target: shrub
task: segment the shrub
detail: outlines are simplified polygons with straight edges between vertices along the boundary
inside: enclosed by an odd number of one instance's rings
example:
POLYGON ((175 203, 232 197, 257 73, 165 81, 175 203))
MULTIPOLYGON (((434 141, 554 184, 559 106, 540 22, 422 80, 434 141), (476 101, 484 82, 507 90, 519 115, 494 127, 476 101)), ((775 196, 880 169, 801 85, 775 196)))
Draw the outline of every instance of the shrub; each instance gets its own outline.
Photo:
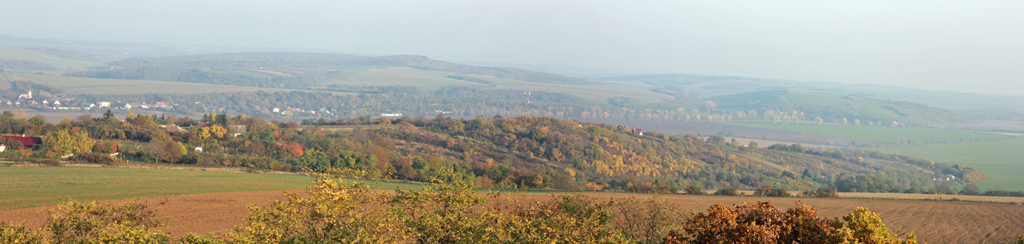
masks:
POLYGON ((556 197, 554 202, 532 205, 520 205, 512 207, 511 211, 499 209, 487 209, 482 211, 485 222, 495 223, 486 225, 479 238, 472 241, 479 243, 627 243, 631 241, 611 223, 616 216, 612 210, 616 203, 597 201, 590 197, 582 195, 564 195, 556 197))
POLYGON ((633 240, 638 243, 659 243, 672 231, 680 230, 683 224, 689 217, 689 213, 677 211, 683 207, 669 202, 664 199, 652 198, 645 200, 641 200, 634 197, 625 199, 621 199, 614 201, 615 229, 620 232, 628 238, 633 240))
POLYGON ((697 195, 703 195, 705 194, 704 190, 695 184, 689 184, 684 190, 686 194, 697 195))
POLYGON ((901 239, 889 231, 878 216, 864 208, 859 208, 843 218, 847 223, 837 220, 830 220, 817 217, 815 208, 798 203, 796 207, 785 211, 776 208, 768 202, 757 202, 738 205, 730 208, 718 203, 709 208, 706 213, 698 213, 685 224, 682 232, 673 232, 665 239, 665 243, 909 243, 916 243, 916 236, 913 232, 905 239, 901 239))
MULTIPOLYGON (((289 193, 287 202, 271 201, 267 207, 249 207, 251 214, 245 218, 246 224, 236 227, 233 233, 228 235, 229 242, 248 243, 308 243, 325 242, 348 243, 383 243, 406 242, 412 237, 400 219, 402 213, 387 211, 377 211, 386 199, 385 193, 370 190, 364 185, 357 183, 348 183, 321 177, 306 190, 305 197, 289 193)), ((187 238, 197 243, 218 243, 211 237, 194 235, 187 238)))
POLYGON ((46 166, 60 166, 62 165, 59 160, 53 159, 44 159, 37 162, 38 164, 46 166))
POLYGON ((39 243, 43 243, 43 238, 39 234, 26 229, 23 225, 19 224, 9 224, 5 222, 0 222, 0 242, 4 243, 17 244, 21 244, 23 243, 28 244, 39 243))
POLYGON ((146 206, 132 202, 110 207, 101 206, 98 202, 82 203, 72 201, 64 204, 60 204, 56 210, 50 213, 46 227, 55 243, 167 243, 170 239, 170 235, 162 232, 153 231, 149 229, 160 225, 152 211, 147 210, 146 206))
POLYGON ((754 195, 758 196, 777 197, 789 197, 790 195, 786 190, 779 188, 777 188, 771 185, 764 185, 754 191, 754 195))
POLYGON ((69 158, 70 161, 77 162, 95 163, 102 164, 111 164, 117 161, 114 157, 104 153, 84 152, 86 153, 79 153, 69 158))
POLYGON ((981 195, 982 193, 977 185, 973 184, 969 184, 964 186, 964 187, 960 192, 961 195, 981 195))
POLYGON ((730 188, 732 187, 728 188, 725 188, 719 189, 713 194, 716 195, 723 195, 734 196, 738 195, 738 190, 735 188, 730 188))
POLYGON ((826 187, 822 188, 818 188, 817 190, 813 191, 806 191, 802 193, 804 196, 813 197, 827 198, 838 197, 838 194, 836 190, 832 188, 826 187))

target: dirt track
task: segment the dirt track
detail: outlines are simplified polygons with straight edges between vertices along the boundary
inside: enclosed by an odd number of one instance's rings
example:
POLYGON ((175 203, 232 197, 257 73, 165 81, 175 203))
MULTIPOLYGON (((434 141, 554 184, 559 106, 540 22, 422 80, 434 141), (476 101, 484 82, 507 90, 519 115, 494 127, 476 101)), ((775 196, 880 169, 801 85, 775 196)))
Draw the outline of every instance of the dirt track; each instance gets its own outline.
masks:
MULTIPOLYGON (((1024 205, 938 201, 797 198, 771 198, 744 196, 729 197, 718 196, 664 195, 659 196, 678 204, 686 211, 702 211, 714 203, 738 204, 762 200, 770 200, 779 208, 789 208, 797 201, 814 206, 822 217, 838 217, 851 212, 860 205, 880 214, 887 226, 896 233, 903 235, 915 230, 922 241, 930 243, 1012 243, 1013 238, 1024 231, 1024 205)), ((248 213, 245 207, 252 202, 262 206, 270 199, 284 200, 283 191, 261 191, 263 192, 201 194, 140 199, 139 202, 151 206, 158 216, 165 218, 165 225, 158 229, 174 234, 178 239, 189 232, 198 233, 223 232, 239 224, 248 213)), ((0 220, 18 222, 25 221, 28 226, 36 228, 42 226, 46 216, 41 208, 0 211, 0 220)), ((548 200, 548 194, 502 194, 502 197, 513 197, 524 202, 548 200)), ((653 195, 617 193, 586 193, 602 199, 634 196, 647 199, 653 195)), ((110 203, 119 201, 106 201, 110 203)))

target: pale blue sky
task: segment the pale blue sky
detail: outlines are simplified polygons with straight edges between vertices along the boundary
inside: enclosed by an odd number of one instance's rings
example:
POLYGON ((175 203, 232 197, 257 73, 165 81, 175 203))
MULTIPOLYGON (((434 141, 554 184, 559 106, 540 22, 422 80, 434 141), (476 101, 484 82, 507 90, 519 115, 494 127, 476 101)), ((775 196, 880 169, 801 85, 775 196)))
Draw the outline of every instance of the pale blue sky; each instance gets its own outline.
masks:
POLYGON ((937 90, 1024 95, 1024 1, 528 1, 347 1, 305 0, 283 1, 219 0, 108 1, 36 0, 6 2, 0 18, 0 34, 37 38, 47 38, 334 50, 342 52, 383 55, 398 54, 426 55, 436 60, 575 67, 601 73, 683 73, 815 81, 880 84, 937 90))

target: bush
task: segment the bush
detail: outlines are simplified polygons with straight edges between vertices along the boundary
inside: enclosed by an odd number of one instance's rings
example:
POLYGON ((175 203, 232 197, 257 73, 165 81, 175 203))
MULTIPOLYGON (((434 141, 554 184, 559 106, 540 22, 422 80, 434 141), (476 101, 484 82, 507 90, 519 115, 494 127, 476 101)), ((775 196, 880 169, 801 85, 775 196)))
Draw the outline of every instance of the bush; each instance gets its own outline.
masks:
POLYGON ((683 224, 689 217, 688 213, 676 211, 683 208, 664 199, 652 198, 645 200, 641 200, 631 196, 630 198, 618 200, 614 202, 615 230, 638 243, 659 243, 672 231, 680 230, 683 224))
POLYGON ((147 210, 146 206, 132 202, 111 207, 101 206, 98 202, 82 203, 72 201, 58 206, 57 210, 50 213, 46 227, 55 243, 167 243, 170 239, 170 234, 149 230, 159 225, 158 221, 152 211, 147 210))
POLYGON ((109 155, 104 153, 99 153, 87 152, 85 153, 79 153, 69 158, 70 161, 77 162, 81 162, 103 164, 111 164, 117 161, 117 159, 109 155))
POLYGON ((665 243, 864 243, 916 243, 916 236, 913 232, 904 240, 891 233, 878 216, 864 208, 859 208, 843 218, 847 223, 837 220, 830 220, 817 217, 815 208, 798 203, 795 208, 783 211, 766 202, 755 202, 729 208, 720 203, 712 206, 704 213, 698 213, 685 224, 682 232, 673 232, 665 239, 665 243))
POLYGON ((704 195, 705 193, 703 189, 702 189, 698 186, 694 184, 689 184, 684 190, 686 194, 697 195, 704 195))
POLYGON ((5 222, 0 222, 0 242, 5 243, 17 244, 24 243, 43 243, 43 238, 37 233, 31 231, 27 229, 22 225, 18 224, 9 224, 5 222))
POLYGON ((811 197, 827 198, 838 197, 838 193, 835 189, 827 187, 823 188, 818 188, 817 190, 813 191, 806 191, 802 193, 804 196, 811 197))
POLYGON ((42 165, 49 166, 59 166, 63 165, 58 160, 54 159, 45 159, 43 160, 37 161, 37 163, 42 165))
POLYGON ((964 187, 960 192, 961 195, 980 195, 982 194, 979 188, 979 187, 974 184, 969 184, 964 186, 964 187))
POLYGON ((730 188, 732 187, 728 188, 725 188, 719 189, 713 194, 716 195, 721 195, 734 196, 738 195, 738 190, 735 188, 730 188))
POLYGON ((790 195, 786 190, 779 188, 777 188, 771 185, 764 185, 754 191, 754 195, 758 196, 777 197, 789 197, 790 195))

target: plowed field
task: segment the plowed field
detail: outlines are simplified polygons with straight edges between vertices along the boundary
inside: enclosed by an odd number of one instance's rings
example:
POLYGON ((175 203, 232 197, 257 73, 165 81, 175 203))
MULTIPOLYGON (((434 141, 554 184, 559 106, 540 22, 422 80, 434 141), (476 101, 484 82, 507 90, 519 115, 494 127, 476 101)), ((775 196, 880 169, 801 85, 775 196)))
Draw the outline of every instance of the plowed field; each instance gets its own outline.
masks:
MULTIPOLYGON (((714 203, 738 204, 755 201, 771 201, 779 208, 789 208, 797 201, 814 206, 822 217, 838 217, 851 212, 860 205, 880 214, 886 224, 895 232, 904 235, 915 230, 922 241, 930 243, 1011 243, 1017 234, 1024 232, 1024 206, 1009 204, 939 201, 848 199, 788 198, 771 198, 744 196, 710 196, 665 195, 658 196, 679 204, 686 211, 702 211, 714 203)), ((238 193, 214 193, 138 199, 140 203, 151 206, 156 214, 163 217, 165 225, 159 228, 180 237, 190 232, 198 233, 223 232, 240 223, 248 213, 245 207, 249 204, 264 205, 269 199, 284 199, 282 190, 238 193)), ((0 220, 18 222, 25 221, 29 226, 40 227, 45 219, 44 208, 30 208, 0 211, 0 220)), ((513 197, 523 202, 543 201, 549 198, 548 194, 519 193, 515 194, 502 194, 502 198, 513 197)), ((639 198, 649 198, 653 195, 614 193, 586 193, 602 199, 635 196, 639 198)), ((107 203, 120 202, 113 199, 107 203)))

